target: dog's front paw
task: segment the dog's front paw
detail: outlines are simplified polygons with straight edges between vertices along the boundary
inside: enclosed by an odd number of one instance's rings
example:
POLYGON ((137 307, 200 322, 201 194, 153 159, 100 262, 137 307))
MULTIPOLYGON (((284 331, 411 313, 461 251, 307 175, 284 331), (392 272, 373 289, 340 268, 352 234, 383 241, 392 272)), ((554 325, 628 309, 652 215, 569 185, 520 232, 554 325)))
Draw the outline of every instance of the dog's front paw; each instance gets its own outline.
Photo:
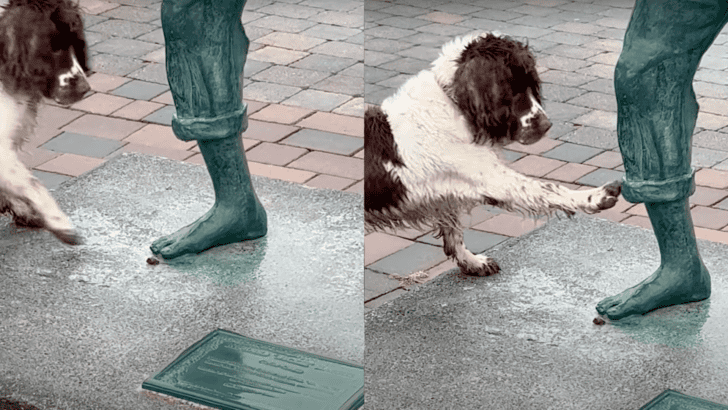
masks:
POLYGON ((475 259, 467 262, 469 263, 457 263, 465 275, 474 276, 488 276, 496 274, 500 271, 499 265, 491 258, 481 255, 473 255, 475 259))
POLYGON ((48 230, 52 233, 60 240, 65 243, 71 245, 80 245, 84 243, 83 237, 74 229, 66 229, 62 230, 48 230))
POLYGON ((587 213, 596 213, 614 207, 618 201, 618 198, 621 192, 621 182, 618 181, 614 181, 593 190, 583 192, 588 193, 587 201, 588 203, 584 210, 587 213))

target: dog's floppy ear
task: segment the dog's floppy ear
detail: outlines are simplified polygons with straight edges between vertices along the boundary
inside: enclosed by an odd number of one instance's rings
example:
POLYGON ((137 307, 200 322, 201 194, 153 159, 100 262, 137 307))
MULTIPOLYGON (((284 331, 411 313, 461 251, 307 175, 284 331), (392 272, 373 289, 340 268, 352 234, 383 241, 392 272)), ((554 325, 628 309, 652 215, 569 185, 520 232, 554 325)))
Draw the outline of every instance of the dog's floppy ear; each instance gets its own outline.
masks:
POLYGON ((504 81, 512 76, 508 71, 508 67, 496 58, 488 58, 484 56, 470 59, 460 64, 453 79, 452 84, 448 87, 450 96, 471 125, 475 143, 483 143, 490 142, 499 143, 510 138, 509 131, 509 121, 512 114, 510 101, 513 97, 510 83, 504 81))
POLYGON ((45 54, 44 48, 48 47, 46 35, 47 30, 35 26, 36 19, 26 10, 22 10, 17 14, 13 8, 5 11, 13 15, 4 15, 0 27, 0 51, 4 63, 0 65, 0 74, 4 85, 10 93, 23 89, 36 89, 38 85, 44 83, 52 71, 52 62, 38 57, 45 54))
POLYGON ((68 37, 67 41, 73 46, 75 55, 84 72, 88 73, 89 69, 88 64, 88 52, 83 29, 83 23, 81 19, 81 14, 78 5, 72 1, 62 0, 56 9, 52 12, 50 17, 56 26, 59 32, 68 37))

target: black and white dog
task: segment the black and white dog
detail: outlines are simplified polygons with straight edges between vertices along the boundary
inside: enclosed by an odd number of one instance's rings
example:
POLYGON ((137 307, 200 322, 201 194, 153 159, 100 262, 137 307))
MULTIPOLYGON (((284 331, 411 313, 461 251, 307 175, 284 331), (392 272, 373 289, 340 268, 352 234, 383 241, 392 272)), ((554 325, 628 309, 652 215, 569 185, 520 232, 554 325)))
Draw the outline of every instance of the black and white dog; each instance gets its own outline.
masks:
POLYGON ((369 107, 365 114, 365 218, 367 230, 404 227, 434 227, 443 239, 445 252, 466 274, 484 276, 497 273, 500 269, 494 260, 483 255, 474 255, 464 246, 462 226, 459 221, 461 213, 481 204, 488 204, 530 215, 550 215, 560 210, 571 216, 577 211, 592 213, 613 207, 617 202, 621 187, 615 182, 593 189, 577 191, 522 175, 503 164, 498 157, 499 148, 513 141, 529 145, 542 138, 551 126, 541 105, 540 82, 534 58, 525 45, 498 33, 484 33, 464 36, 444 45, 440 56, 428 70, 424 70, 409 80, 379 107, 369 107))
POLYGON ((69 244, 79 244, 83 240, 47 190, 20 161, 17 152, 34 130, 38 107, 43 98, 51 99, 64 106, 79 101, 90 88, 85 73, 88 69, 87 62, 87 51, 80 11, 77 5, 69 0, 10 0, 0 19, 0 213, 9 212, 17 225, 47 229, 62 241, 69 244))

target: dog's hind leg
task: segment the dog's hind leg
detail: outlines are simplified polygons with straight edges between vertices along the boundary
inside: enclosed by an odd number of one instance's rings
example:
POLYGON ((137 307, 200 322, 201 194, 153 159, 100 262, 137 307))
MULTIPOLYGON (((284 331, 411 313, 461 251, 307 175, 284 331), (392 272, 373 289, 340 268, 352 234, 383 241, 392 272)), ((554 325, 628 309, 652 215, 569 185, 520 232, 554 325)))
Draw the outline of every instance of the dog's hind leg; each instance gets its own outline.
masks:
POLYGON ((0 186, 0 193, 4 198, 4 205, 13 215, 17 225, 43 228, 51 232, 60 240, 68 244, 75 245, 83 243, 82 237, 76 231, 68 218, 60 209, 55 201, 47 190, 22 163, 13 149, 8 146, 0 146, 0 186))
POLYGON ((461 228, 447 225, 439 225, 439 232, 437 236, 442 236, 445 254, 449 257, 455 260, 458 266, 464 274, 476 276, 489 276, 498 273, 500 269, 495 260, 484 255, 475 255, 465 247, 463 232, 461 228))

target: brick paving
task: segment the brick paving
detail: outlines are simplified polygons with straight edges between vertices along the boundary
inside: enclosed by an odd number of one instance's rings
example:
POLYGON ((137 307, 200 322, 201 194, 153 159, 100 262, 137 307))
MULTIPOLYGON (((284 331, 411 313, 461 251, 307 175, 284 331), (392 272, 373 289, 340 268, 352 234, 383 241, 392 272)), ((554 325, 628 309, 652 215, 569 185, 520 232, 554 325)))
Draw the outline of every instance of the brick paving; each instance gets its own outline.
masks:
MULTIPOLYGON (((413 73, 428 67, 442 45, 454 36, 476 31, 497 30, 527 42, 535 55, 542 80, 546 111, 554 124, 547 138, 531 146, 510 144, 503 154, 521 172, 583 190, 621 177, 624 172, 616 136, 616 103, 613 86, 613 73, 634 0, 499 0, 456 2, 441 0, 365 0, 365 104, 379 104, 413 73)), ((696 169, 697 190, 690 200, 697 238, 728 244, 728 78, 728 32, 726 28, 703 58, 694 83, 701 109, 694 135, 692 164, 696 169)), ((419 272, 426 274, 420 281, 427 281, 456 266, 450 261, 445 261, 441 240, 434 241, 431 233, 409 229, 400 232, 374 233, 365 236, 365 305, 369 310, 402 295, 410 288, 398 279, 419 272)), ((473 252, 481 252, 507 238, 519 236, 543 224, 545 219, 533 220, 483 205, 462 219, 467 228, 465 242, 473 252)), ((628 203, 622 199, 614 208, 596 215, 613 221, 652 229, 644 205, 628 203)))
MULTIPOLYGON (((322 0, 288 0, 284 1, 248 0, 242 19, 251 44, 244 74, 244 98, 249 106, 249 128, 242 136, 252 174, 324 188, 363 194, 363 0, 326 1, 322 0)), ((83 100, 69 107, 47 105, 41 109, 38 129, 22 155, 23 162, 51 189, 67 179, 91 170, 121 152, 138 152, 198 164, 205 164, 195 143, 176 140, 170 126, 175 107, 166 79, 164 40, 160 19, 161 0, 81 0, 93 74, 88 78, 93 89, 83 100)))

